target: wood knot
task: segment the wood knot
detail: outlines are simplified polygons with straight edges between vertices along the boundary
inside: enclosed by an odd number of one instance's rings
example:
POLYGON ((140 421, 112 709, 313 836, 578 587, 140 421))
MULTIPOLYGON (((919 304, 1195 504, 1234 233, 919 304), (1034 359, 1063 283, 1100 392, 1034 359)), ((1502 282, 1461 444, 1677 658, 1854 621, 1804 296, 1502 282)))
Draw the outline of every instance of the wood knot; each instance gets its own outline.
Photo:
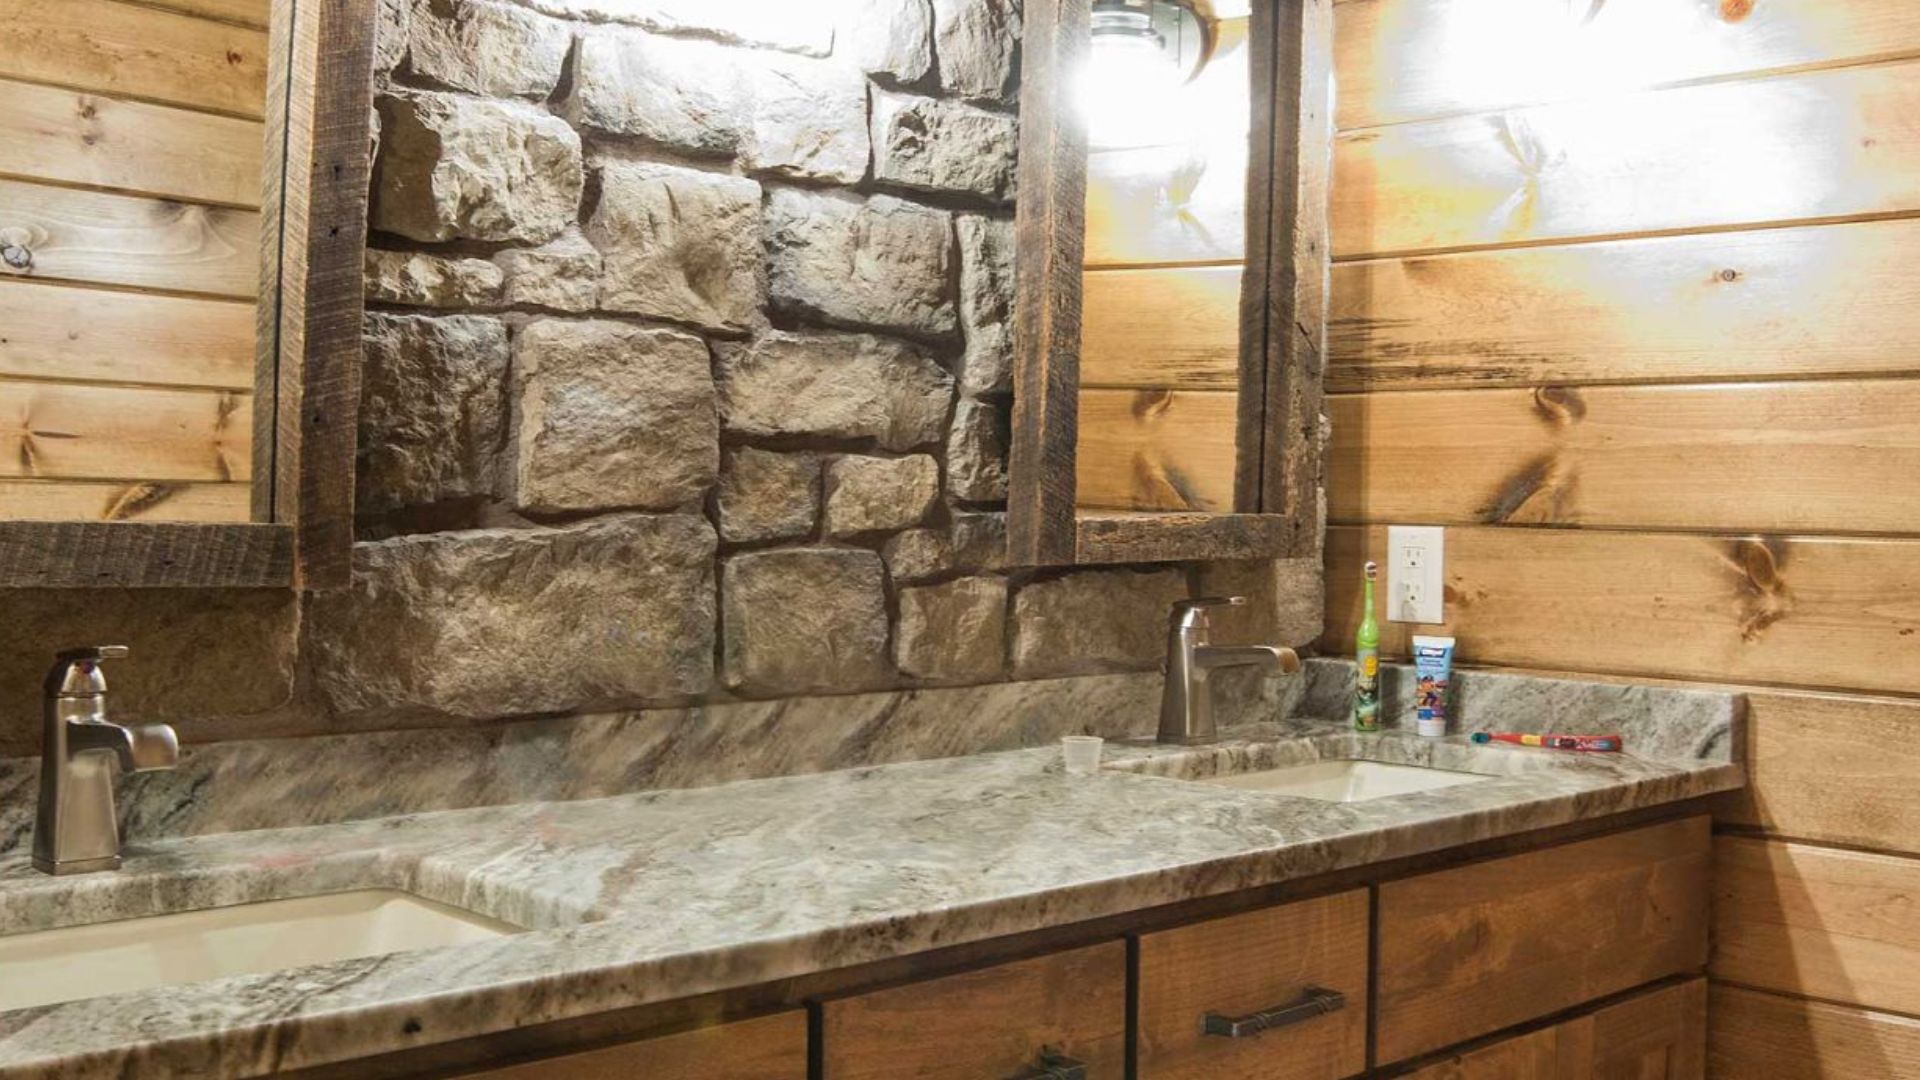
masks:
POLYGON ((1742 577, 1742 598, 1741 629, 1743 640, 1751 643, 1759 641, 1773 624, 1787 617, 1793 606, 1792 596, 1781 569, 1787 552, 1778 540, 1750 538, 1736 541, 1731 552, 1735 566, 1742 577))
POLYGON ((1553 427, 1569 427, 1585 418, 1587 410, 1584 400, 1576 389, 1567 387, 1543 386, 1533 390, 1534 411, 1553 427))
POLYGON ((4 261, 7 266, 15 270, 22 271, 31 270, 33 263, 33 253, 31 249, 23 245, 15 244, 0 245, 0 261, 4 261))
POLYGON ((1767 543, 1754 539, 1743 539, 1736 543, 1736 553, 1749 582, 1757 589, 1764 592, 1778 590, 1781 581, 1777 555, 1767 543))
POLYGON ((1131 410, 1135 417, 1143 420, 1156 418, 1164 414, 1172 407, 1174 400, 1173 392, 1166 390, 1142 390, 1135 393, 1132 403, 1131 410))
POLYGON ((1757 0, 1719 0, 1719 13, 1723 21, 1730 23, 1737 23, 1748 17, 1752 13, 1757 0))
POLYGON ((1727 283, 1731 283, 1740 279, 1741 275, 1737 270, 1729 268, 1720 271, 1717 276, 1719 281, 1727 283))
POLYGON ((148 482, 131 485, 116 493, 111 497, 103 514, 103 520, 118 521, 133 519, 153 509, 174 496, 179 491, 176 486, 159 483, 148 482))

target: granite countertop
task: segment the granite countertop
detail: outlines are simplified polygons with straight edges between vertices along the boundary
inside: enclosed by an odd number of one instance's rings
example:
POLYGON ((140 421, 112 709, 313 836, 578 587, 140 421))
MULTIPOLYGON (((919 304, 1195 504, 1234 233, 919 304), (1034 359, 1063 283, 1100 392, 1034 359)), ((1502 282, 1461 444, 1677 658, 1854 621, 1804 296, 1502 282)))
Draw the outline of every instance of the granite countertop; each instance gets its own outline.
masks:
POLYGON ((542 802, 160 841, 131 850, 122 872, 56 880, 35 873, 20 857, 0 861, 0 933, 355 888, 389 886, 531 928, 528 933, 482 942, 0 1013, 0 1076, 80 1078, 137 1075, 249 1076, 417 1047, 479 1034, 725 989, 1233 891, 1731 789, 1743 781, 1729 749, 1739 709, 1730 703, 1716 728, 1641 741, 1636 754, 1576 755, 1386 733, 1359 736, 1334 723, 1297 719, 1239 728, 1221 745, 1190 750, 1109 744, 1107 767, 1094 776, 1063 775, 1055 748, 1020 750, 569 802, 542 802), (1181 781, 1216 770, 1354 756, 1487 773, 1492 780, 1346 805, 1181 781))

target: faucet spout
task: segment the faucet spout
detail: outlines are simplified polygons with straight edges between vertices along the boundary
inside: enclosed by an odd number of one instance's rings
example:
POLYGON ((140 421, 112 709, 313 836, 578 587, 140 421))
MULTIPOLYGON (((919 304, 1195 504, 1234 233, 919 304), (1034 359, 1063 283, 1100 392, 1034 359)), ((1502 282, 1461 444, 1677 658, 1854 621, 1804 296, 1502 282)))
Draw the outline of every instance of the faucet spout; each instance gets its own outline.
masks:
POLYGON ((69 756, 91 751, 108 751, 115 754, 124 772, 137 773, 171 770, 178 764, 178 738, 174 728, 165 724, 124 726, 108 722, 93 722, 68 720, 67 747, 69 756))
POLYGON ((1290 648, 1262 645, 1244 645, 1226 646, 1204 645, 1193 649, 1193 662, 1195 666, 1206 670, 1242 666, 1256 666, 1271 667, 1290 674, 1299 671, 1301 664, 1298 655, 1290 648))

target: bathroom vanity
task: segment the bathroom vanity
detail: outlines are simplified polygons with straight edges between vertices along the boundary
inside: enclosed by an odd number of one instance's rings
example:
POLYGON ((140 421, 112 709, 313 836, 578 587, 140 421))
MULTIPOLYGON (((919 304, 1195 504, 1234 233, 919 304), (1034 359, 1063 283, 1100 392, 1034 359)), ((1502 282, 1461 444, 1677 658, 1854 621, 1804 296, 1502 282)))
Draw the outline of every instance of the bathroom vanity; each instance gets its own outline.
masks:
MULTIPOLYGON (((1469 673, 1462 682, 1463 721, 1523 728, 1583 717, 1621 730, 1630 753, 1577 755, 1388 732, 1360 735, 1325 719, 1346 691, 1349 666, 1315 660, 1278 721, 1228 724, 1219 743, 1195 748, 1113 740, 1096 775, 1065 775, 1051 746, 565 802, 532 802, 133 844, 121 871, 56 879, 0 862, 0 949, 65 926, 168 937, 179 912, 227 908, 272 922, 290 899, 332 922, 293 922, 282 938, 347 948, 375 922, 363 909, 399 904, 397 940, 205 982, 178 981, 91 999, 0 1010, 0 1076, 251 1075, 708 1078, 1017 1077, 1700 1076, 1710 867, 1704 798, 1740 785, 1738 696, 1469 673)), ((1389 678, 1389 704, 1411 679, 1389 678)))
POLYGON ((997 950, 927 964, 926 973, 895 983, 893 970, 824 981, 812 1014, 796 1009, 461 1075, 514 1080, 630 1075, 722 1078, 805 1077, 810 1054, 818 1054, 822 1077, 1222 1078, 1332 1080, 1368 1073, 1440 1078, 1629 1076, 1673 1080, 1704 1075, 1709 820, 1695 812, 1572 841, 1541 837, 1542 846, 1435 871, 1414 869, 1370 883, 1346 875, 1276 893, 1242 894, 1202 907, 1161 909, 1086 929, 1086 944, 999 945, 1015 958, 982 962, 997 950))

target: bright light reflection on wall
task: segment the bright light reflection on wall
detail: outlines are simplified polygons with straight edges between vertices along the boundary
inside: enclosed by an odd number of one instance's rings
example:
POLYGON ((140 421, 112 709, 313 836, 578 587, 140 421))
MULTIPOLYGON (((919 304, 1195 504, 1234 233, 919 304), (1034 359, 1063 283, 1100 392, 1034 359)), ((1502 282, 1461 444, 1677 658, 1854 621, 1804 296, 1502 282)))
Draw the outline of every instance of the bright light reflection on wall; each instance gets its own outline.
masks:
POLYGON ((1433 39, 1430 56, 1441 68, 1454 100, 1503 104, 1535 102, 1584 97, 1652 85, 1699 63, 1699 52, 1725 27, 1717 4, 1694 0, 1475 0, 1450 6, 1433 39))
MULTIPOLYGON (((1244 254, 1244 211, 1251 96, 1245 18, 1223 23, 1214 57, 1191 81, 1162 90, 1152 108, 1116 112, 1089 156, 1088 205, 1089 219, 1103 227, 1090 233, 1089 263, 1103 261, 1102 235, 1131 237, 1140 246, 1174 249, 1200 260, 1232 260, 1244 254)), ((1088 109, 1105 110, 1109 103, 1089 101, 1088 109)))

